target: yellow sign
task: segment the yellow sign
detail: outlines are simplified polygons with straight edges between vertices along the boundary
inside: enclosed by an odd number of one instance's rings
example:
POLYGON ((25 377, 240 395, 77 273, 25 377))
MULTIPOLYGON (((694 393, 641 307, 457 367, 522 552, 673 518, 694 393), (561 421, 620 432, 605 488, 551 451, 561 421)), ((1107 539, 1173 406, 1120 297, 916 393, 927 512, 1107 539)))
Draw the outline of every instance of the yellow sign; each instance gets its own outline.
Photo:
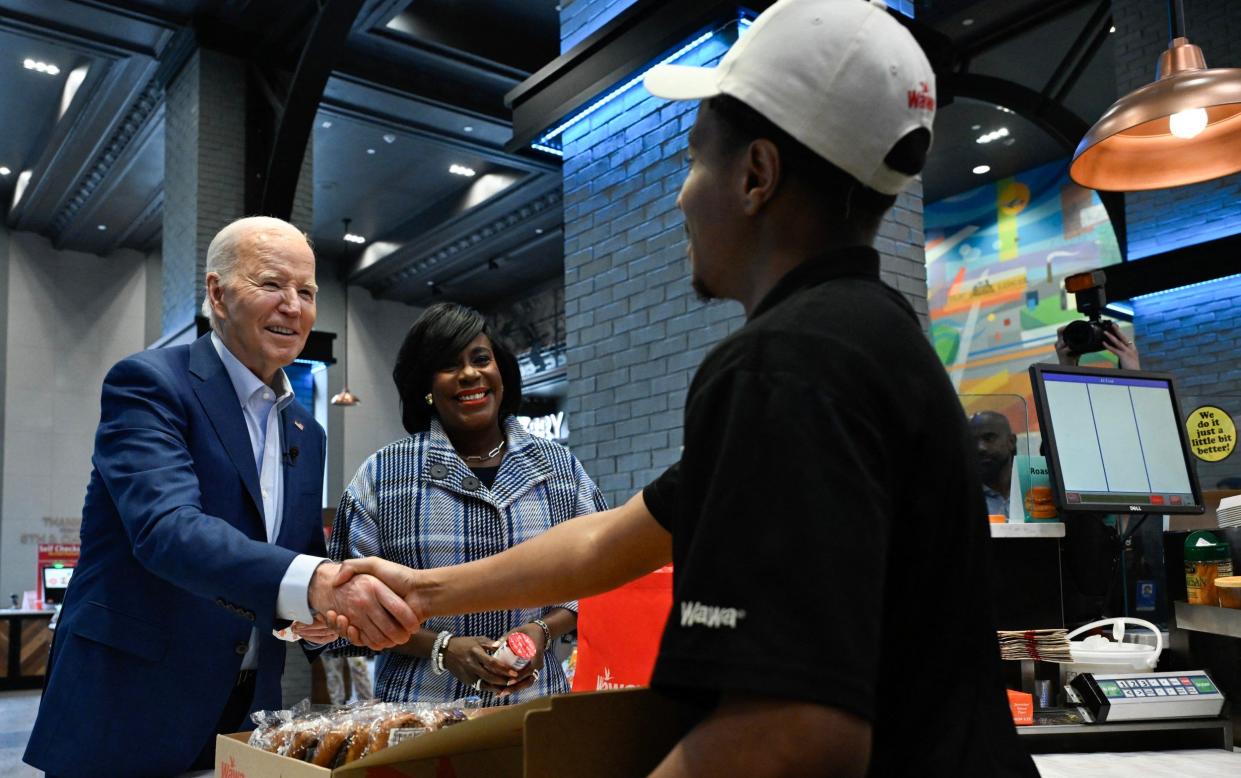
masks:
POLYGON ((1186 427, 1190 446, 1194 454, 1201 460, 1209 462, 1218 462, 1230 456, 1236 447, 1236 429, 1232 417, 1223 409, 1213 406, 1201 406, 1190 413, 1186 421, 1186 427))

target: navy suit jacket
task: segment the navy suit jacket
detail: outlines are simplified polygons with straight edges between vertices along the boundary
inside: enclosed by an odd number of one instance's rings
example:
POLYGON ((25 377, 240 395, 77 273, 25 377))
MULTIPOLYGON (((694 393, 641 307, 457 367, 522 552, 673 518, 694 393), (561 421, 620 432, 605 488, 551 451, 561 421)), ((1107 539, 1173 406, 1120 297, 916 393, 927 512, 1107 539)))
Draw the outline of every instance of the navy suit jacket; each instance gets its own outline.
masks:
POLYGON ((116 364, 106 377, 81 530, 81 558, 65 597, 51 653, 48 680, 24 759, 49 773, 67 776, 166 776, 185 771, 212 735, 236 679, 253 628, 260 632, 260 651, 253 710, 280 708, 285 645, 271 635, 280 580, 298 552, 326 557, 321 515, 325 433, 301 405, 293 401, 282 413, 283 452, 298 448, 297 457, 284 456, 284 515, 276 544, 267 543, 256 465, 238 397, 208 335, 190 345, 142 352, 116 364))

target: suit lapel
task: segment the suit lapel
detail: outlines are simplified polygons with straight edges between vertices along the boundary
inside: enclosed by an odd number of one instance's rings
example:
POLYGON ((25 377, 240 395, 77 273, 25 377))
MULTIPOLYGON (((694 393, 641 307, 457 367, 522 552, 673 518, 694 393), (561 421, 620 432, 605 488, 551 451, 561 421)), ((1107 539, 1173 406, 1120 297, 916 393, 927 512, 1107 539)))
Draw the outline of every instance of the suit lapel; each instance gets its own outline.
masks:
POLYGON ((313 470, 313 459, 305 448, 307 419, 300 414, 296 400, 280 413, 283 457, 283 503, 281 525, 276 541, 278 545, 293 548, 292 540, 289 536, 291 532, 296 531, 298 523, 296 514, 297 502, 301 497, 301 486, 306 479, 314 477, 313 470), (297 456, 291 455, 294 450, 299 451, 297 456))
POLYGON ((208 335, 200 338, 191 345, 190 372, 196 380, 191 381, 193 389, 218 435, 230 459, 236 468, 261 519, 263 512, 259 492, 258 475, 250 440, 235 389, 208 335))

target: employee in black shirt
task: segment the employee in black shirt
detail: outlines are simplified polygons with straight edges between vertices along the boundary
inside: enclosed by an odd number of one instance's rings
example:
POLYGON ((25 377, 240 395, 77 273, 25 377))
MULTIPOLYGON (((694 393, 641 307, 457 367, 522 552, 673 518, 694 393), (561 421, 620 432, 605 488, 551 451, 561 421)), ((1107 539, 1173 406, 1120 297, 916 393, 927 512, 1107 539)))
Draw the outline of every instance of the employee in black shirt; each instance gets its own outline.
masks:
POLYGON ((689 139, 690 170, 677 203, 685 214, 693 285, 704 296, 741 301, 748 323, 709 352, 688 390, 682 460, 619 509, 567 523, 497 556, 455 568, 415 571, 374 560, 349 563, 380 576, 425 617, 551 601, 602 592, 673 560, 675 597, 651 683, 702 702, 705 716, 658 765, 656 776, 877 775, 1027 776, 1037 773, 1017 740, 1005 697, 991 612, 985 512, 965 415, 907 300, 881 282, 874 242, 883 213, 923 166, 935 103, 932 70, 912 37, 880 7, 862 0, 780 0, 764 12, 715 69, 659 67, 645 81, 657 96, 703 100, 689 139))

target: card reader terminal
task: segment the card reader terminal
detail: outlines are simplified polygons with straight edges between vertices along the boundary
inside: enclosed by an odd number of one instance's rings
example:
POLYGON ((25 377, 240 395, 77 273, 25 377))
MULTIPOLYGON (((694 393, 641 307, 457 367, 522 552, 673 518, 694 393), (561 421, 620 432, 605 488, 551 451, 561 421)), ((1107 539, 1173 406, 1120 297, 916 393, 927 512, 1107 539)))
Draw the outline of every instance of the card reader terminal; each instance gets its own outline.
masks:
POLYGON ((1221 713, 1225 697, 1204 670, 1154 673, 1081 673, 1070 682, 1070 687, 1096 723, 1158 719, 1214 717, 1221 713))

